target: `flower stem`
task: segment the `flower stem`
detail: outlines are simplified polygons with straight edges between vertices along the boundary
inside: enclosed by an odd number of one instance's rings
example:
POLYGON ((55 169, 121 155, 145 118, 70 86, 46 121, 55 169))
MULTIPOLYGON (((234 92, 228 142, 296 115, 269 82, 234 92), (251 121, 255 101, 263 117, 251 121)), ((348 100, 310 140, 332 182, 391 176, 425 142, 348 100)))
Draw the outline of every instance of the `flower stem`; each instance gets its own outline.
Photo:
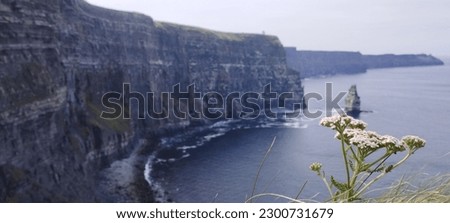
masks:
MULTIPOLYGON (((380 174, 368 183, 360 190, 355 194, 355 197, 357 197, 361 195, 364 191, 374 183, 380 179, 382 177, 388 173, 386 172, 384 172, 380 174)), ((408 153, 404 158, 392 166, 391 171, 393 170, 406 161, 411 155, 411 153, 408 153)))
POLYGON ((325 173, 324 172, 320 173, 319 171, 319 175, 322 180, 326 186, 330 195, 330 197, 333 197, 333 193, 331 187, 327 181, 325 177, 325 173))
POLYGON ((340 136, 341 140, 341 146, 343 154, 343 156, 345 164, 347 179, 347 183, 349 187, 350 185, 350 174, 348 160, 346 150, 345 151, 344 136, 343 131, 339 131, 340 136))
MULTIPOLYGON (((381 163, 381 164, 385 161, 384 160, 392 155, 392 153, 387 153, 385 154, 381 157, 375 161, 368 165, 368 168, 370 168, 381 161, 384 161, 382 162, 381 163)), ((380 166, 379 164, 378 168, 380 166)))

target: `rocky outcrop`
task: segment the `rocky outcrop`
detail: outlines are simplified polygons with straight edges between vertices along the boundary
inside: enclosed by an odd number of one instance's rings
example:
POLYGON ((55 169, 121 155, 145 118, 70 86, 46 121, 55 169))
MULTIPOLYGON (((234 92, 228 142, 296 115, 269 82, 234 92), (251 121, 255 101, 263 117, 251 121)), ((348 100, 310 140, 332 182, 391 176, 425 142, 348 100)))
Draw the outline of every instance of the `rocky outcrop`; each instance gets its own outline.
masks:
POLYGON ((345 99, 345 112, 350 115, 355 116, 359 115, 360 112, 361 114, 361 101, 359 95, 358 96, 356 85, 352 85, 349 90, 345 99))
MULTIPOLYGON (((153 21, 150 17, 139 14, 122 12, 95 7, 81 0, 1 0, 0 8, 0 202, 80 202, 111 201, 107 194, 95 192, 100 187, 99 171, 110 165, 113 161, 127 157, 134 151, 147 147, 161 135, 185 129, 192 125, 209 124, 206 120, 168 118, 161 120, 150 119, 140 120, 135 113, 131 119, 100 119, 102 94, 113 91, 122 92, 123 83, 129 83, 133 91, 144 93, 150 91, 156 93, 172 91, 172 86, 179 83, 183 88, 195 82, 197 91, 215 91, 224 94, 235 91, 261 91, 264 85, 271 83, 274 91, 293 91, 299 100, 302 96, 301 82, 298 73, 287 69, 284 49, 275 36, 225 33, 153 21)), ((135 105, 126 103, 125 112, 135 112, 135 105)), ((187 103, 181 102, 180 107, 185 108, 187 103)))
POLYGON ((302 77, 304 78, 316 76, 340 74, 348 74, 365 73, 368 69, 400 67, 419 66, 443 65, 442 61, 430 55, 420 54, 398 55, 391 54, 381 55, 363 55, 359 52, 331 51, 299 51, 294 47, 287 47, 285 48, 288 66, 301 73, 302 77))

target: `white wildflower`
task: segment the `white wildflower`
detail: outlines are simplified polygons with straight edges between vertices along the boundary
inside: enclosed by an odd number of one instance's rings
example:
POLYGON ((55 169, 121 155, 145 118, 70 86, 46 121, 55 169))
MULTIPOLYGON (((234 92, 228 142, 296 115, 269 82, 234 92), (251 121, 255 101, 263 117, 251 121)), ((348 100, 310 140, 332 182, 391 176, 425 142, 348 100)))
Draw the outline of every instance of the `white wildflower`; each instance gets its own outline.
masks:
POLYGON ((367 124, 364 122, 360 120, 354 119, 352 119, 349 125, 348 126, 348 127, 356 129, 360 129, 363 130, 367 128, 367 124))
POLYGON ((357 147, 361 149, 370 150, 375 150, 380 148, 383 147, 381 136, 375 132, 370 131, 366 131, 359 129, 346 129, 344 132, 344 136, 348 139, 348 143, 357 147))
POLYGON ((381 137, 381 139, 384 144, 388 144, 401 145, 400 141, 396 138, 392 136, 386 135, 385 135, 381 137))
POLYGON ((322 164, 317 162, 314 162, 316 163, 312 163, 310 166, 310 169, 315 172, 320 172, 322 167, 322 164))
POLYGON ((411 150, 414 152, 416 150, 425 146, 426 142, 425 140, 417 136, 413 136, 409 135, 403 137, 402 140, 409 148, 411 150))
POLYGON ((404 151, 405 149, 405 145, 403 142, 393 136, 385 135, 380 138, 384 147, 389 150, 390 150, 395 153, 395 152, 404 151))
POLYGON ((321 119, 320 124, 320 125, 331 128, 332 129, 336 129, 336 125, 340 123, 341 119, 341 116, 339 115, 335 115, 330 117, 325 117, 321 119))
POLYGON ((363 130, 367 127, 366 123, 360 120, 355 119, 349 116, 336 114, 336 115, 330 117, 326 117, 324 118, 320 121, 320 125, 327 127, 328 127, 334 130, 338 128, 346 128, 359 129, 363 130))

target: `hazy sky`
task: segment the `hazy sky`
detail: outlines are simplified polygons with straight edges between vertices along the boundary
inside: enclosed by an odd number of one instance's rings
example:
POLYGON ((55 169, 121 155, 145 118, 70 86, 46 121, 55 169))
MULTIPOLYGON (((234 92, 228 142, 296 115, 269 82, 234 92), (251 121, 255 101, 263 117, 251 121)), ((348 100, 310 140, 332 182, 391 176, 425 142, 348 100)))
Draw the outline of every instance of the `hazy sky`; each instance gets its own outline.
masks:
POLYGON ((336 50, 359 51, 366 54, 395 53, 424 53, 438 55, 450 55, 450 0, 219 0, 87 0, 92 4, 120 10, 139 12, 146 14, 158 20, 203 27, 221 31, 255 33, 264 33, 278 36, 285 46, 294 46, 300 49, 321 50, 336 50))

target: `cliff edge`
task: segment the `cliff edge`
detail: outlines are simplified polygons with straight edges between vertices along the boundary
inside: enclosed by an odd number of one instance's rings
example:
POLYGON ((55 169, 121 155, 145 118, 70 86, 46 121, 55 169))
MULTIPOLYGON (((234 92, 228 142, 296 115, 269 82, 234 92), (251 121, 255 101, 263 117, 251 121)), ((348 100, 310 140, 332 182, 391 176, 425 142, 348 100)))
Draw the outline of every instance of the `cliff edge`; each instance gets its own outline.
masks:
MULTIPOLYGON (((260 91, 264 85, 271 83, 273 90, 293 91, 300 101, 302 95, 301 82, 298 73, 287 68, 284 49, 277 37, 264 35, 234 34, 153 21, 150 17, 139 14, 122 12, 100 8, 79 0, 50 0, 46 1, 30 0, 5 0, 0 3, 0 193, 0 202, 91 202, 112 201, 99 195, 95 191, 100 187, 99 172, 113 162, 127 157, 132 153, 152 146, 161 135, 187 128, 191 125, 209 125, 207 120, 180 119, 172 118, 160 120, 150 119, 140 120, 134 115, 129 119, 104 120, 100 118, 102 94, 113 91, 122 92, 123 83, 129 83, 133 91, 144 93, 150 91, 156 94, 172 91, 172 86, 179 83, 183 87, 194 83, 198 91, 215 91, 224 94, 235 91, 260 91)), ((180 107, 187 107, 183 101, 180 107)), ((126 105, 128 109, 134 105, 126 105)))
POLYGON ((411 54, 397 55, 393 54, 375 55, 364 55, 359 52, 337 51, 314 51, 298 50, 294 47, 287 47, 285 48, 288 66, 295 70, 300 72, 303 78, 325 75, 348 74, 365 73, 369 69, 405 67, 418 66, 424 66, 443 65, 444 63, 439 59, 431 55, 421 54, 411 54))

